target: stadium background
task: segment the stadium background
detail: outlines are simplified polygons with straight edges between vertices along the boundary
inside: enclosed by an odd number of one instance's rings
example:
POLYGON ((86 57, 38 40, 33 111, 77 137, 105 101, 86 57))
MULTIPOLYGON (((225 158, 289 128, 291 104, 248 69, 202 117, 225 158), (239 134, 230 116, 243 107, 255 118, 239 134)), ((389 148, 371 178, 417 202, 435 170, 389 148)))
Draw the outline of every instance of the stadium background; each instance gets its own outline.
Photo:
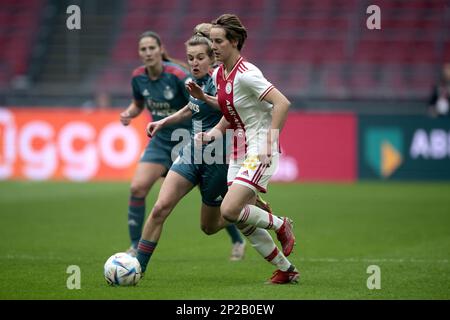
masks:
MULTIPOLYGON (((350 293, 356 284, 348 280, 344 291, 329 291, 326 283, 313 293, 285 292, 273 297, 267 293, 255 296, 263 298, 449 298, 449 289, 441 284, 449 281, 450 223, 449 183, 450 175, 450 117, 435 119, 426 114, 432 87, 439 79, 443 63, 450 62, 450 5, 446 0, 388 0, 378 1, 354 0, 272 0, 252 1, 114 0, 108 1, 0 0, 0 206, 3 236, 0 264, 35 262, 47 259, 58 261, 65 241, 64 233, 47 231, 64 227, 58 222, 61 211, 52 195, 62 194, 63 215, 79 220, 77 234, 88 243, 72 248, 72 258, 95 241, 96 269, 111 254, 126 245, 125 215, 129 181, 146 139, 143 128, 149 119, 142 115, 129 129, 120 126, 117 114, 128 105, 131 97, 130 80, 132 70, 140 64, 137 54, 137 37, 145 30, 158 31, 170 56, 184 60, 184 43, 197 23, 210 21, 226 11, 237 14, 249 31, 249 37, 242 52, 243 56, 258 66, 269 80, 288 96, 293 105, 282 137, 283 155, 274 181, 291 183, 274 184, 267 199, 307 224, 296 227, 301 236, 298 265, 314 265, 315 278, 308 278, 313 289, 315 280, 330 276, 332 262, 349 264, 348 274, 354 264, 387 263, 389 268, 403 270, 405 261, 412 264, 411 274, 403 273, 392 288, 377 295, 365 288, 365 269, 360 270, 357 294, 350 293), (68 30, 66 8, 74 4, 81 8, 81 30, 68 30), (365 11, 373 3, 381 8, 381 29, 369 30, 365 24, 370 15, 365 11), (403 278, 415 279, 419 270, 432 273, 413 288, 406 287, 403 278), (100 238, 95 237, 88 219, 96 219, 100 238), (25 240, 34 233, 36 244, 30 247, 25 240), (359 251, 347 248, 362 240, 359 251), (301 213, 291 212, 293 204, 301 213), (384 237, 385 242, 373 244, 384 237)), ((1 287, 0 298, 80 297, 66 291, 54 296, 37 283, 31 289, 12 283, 7 272, 0 277, 10 285, 1 287), (13 295, 7 288, 16 288, 13 295)), ((198 196, 193 195, 180 205, 179 213, 196 217, 198 196)), ((166 291, 163 295, 152 298, 214 298, 215 294, 182 295, 175 289, 166 291)), ((209 242, 193 224, 192 237, 202 246, 209 242)), ((84 293, 85 298, 110 297, 99 284, 92 295, 84 293)), ((240 296, 225 290, 222 298, 249 298, 246 292, 240 296)), ((173 219, 173 229, 181 228, 187 219, 173 219)), ((158 191, 154 189, 147 199, 148 208, 154 201, 158 191)), ((218 235, 212 243, 225 246, 225 240, 218 235)), ((184 241, 180 232, 171 241, 184 241)), ((63 271, 59 276, 63 287, 66 275, 63 271)), ((144 289, 138 296, 147 299, 144 289)))

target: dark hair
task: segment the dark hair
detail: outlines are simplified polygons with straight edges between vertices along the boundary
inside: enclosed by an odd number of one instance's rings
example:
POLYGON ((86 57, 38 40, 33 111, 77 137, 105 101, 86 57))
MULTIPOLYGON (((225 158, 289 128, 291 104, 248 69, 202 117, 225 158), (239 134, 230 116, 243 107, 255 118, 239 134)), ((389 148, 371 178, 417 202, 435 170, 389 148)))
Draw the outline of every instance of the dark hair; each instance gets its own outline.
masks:
MULTIPOLYGON (((187 69, 189 68, 186 63, 180 60, 170 57, 165 49, 164 49, 162 53, 162 60, 167 62, 171 62, 180 65, 185 68, 187 69)), ((139 43, 143 38, 150 37, 154 39, 155 39, 159 47, 162 47, 162 44, 160 36, 155 32, 153 31, 146 31, 141 34, 139 38, 139 43)))
POLYGON ((232 14, 224 14, 212 21, 213 27, 219 27, 224 29, 226 33, 226 38, 230 41, 238 41, 237 48, 239 51, 241 50, 247 37, 247 31, 240 20, 236 15, 232 14))
POLYGON ((139 43, 143 38, 150 37, 155 39, 159 47, 161 47, 162 44, 160 36, 155 32, 153 31, 146 31, 142 33, 139 38, 139 43))

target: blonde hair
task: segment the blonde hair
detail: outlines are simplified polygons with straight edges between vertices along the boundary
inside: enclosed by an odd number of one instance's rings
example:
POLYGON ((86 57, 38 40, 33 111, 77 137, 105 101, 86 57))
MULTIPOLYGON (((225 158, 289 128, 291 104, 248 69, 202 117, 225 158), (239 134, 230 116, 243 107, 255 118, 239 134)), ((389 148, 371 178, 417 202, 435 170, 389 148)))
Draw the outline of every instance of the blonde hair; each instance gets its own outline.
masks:
POLYGON ((209 37, 212 24, 208 23, 201 23, 196 26, 193 31, 193 35, 189 40, 185 42, 186 47, 189 46, 202 45, 206 45, 207 47, 207 54, 209 58, 213 61, 215 60, 214 58, 214 54, 212 48, 212 43, 209 37))
POLYGON ((199 23, 194 29, 194 35, 197 34, 203 35, 205 37, 210 38, 210 32, 212 25, 211 23, 199 23))

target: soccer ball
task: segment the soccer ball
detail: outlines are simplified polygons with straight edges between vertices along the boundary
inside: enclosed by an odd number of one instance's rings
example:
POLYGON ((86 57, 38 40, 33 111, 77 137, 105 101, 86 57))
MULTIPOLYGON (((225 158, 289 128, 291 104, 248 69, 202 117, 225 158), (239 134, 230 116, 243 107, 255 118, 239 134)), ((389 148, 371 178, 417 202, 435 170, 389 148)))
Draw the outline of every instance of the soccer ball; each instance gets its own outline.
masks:
POLYGON ((124 252, 120 252, 113 255, 107 260, 104 266, 104 276, 108 284, 115 286, 131 286, 136 285, 142 276, 140 263, 137 259, 124 252))

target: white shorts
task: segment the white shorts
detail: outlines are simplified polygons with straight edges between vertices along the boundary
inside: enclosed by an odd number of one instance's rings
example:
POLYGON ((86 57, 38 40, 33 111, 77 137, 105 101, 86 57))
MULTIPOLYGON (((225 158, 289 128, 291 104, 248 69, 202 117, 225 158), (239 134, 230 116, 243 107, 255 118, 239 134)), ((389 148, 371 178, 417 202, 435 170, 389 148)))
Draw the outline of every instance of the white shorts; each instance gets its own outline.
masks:
POLYGON ((227 179, 229 187, 232 183, 237 183, 247 187, 254 191, 255 193, 260 192, 266 193, 268 184, 270 179, 275 172, 278 166, 279 157, 279 153, 277 153, 272 156, 271 166, 261 164, 259 160, 258 156, 250 155, 243 161, 235 160, 231 159, 229 165, 227 179))

